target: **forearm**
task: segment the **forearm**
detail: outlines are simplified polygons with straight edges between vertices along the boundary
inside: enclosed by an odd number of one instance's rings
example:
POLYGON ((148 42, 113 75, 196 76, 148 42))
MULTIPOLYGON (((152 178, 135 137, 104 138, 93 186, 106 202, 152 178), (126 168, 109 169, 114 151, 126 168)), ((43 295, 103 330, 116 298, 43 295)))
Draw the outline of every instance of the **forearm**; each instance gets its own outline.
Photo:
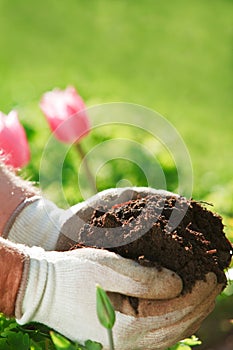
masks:
POLYGON ((16 300, 22 278, 25 261, 27 260, 25 256, 19 251, 9 242, 1 238, 0 239, 0 293, 0 312, 3 312, 7 316, 14 316, 15 312, 15 308, 16 300))
POLYGON ((17 176, 6 166, 0 162, 0 236, 2 236, 4 228, 9 219, 14 211, 18 206, 22 202, 27 198, 31 197, 37 194, 38 190, 32 186, 30 182, 24 180, 17 176))

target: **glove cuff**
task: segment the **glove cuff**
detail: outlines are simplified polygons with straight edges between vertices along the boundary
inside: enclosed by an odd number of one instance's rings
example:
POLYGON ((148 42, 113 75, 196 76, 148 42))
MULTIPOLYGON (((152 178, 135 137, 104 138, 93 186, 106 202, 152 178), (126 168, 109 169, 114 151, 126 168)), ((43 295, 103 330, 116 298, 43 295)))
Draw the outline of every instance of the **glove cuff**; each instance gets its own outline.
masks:
POLYGON ((24 267, 23 271, 20 285, 17 296, 15 304, 15 316, 16 318, 20 318, 22 315, 22 309, 23 301, 25 294, 28 281, 29 271, 30 265, 30 261, 28 257, 27 258, 24 263, 24 267))
POLYGON ((16 243, 24 244, 31 247, 34 246, 40 246, 47 250, 54 250, 63 223, 63 219, 65 220, 64 210, 59 208, 52 202, 40 196, 35 196, 25 200, 17 207, 4 229, 3 236, 16 243))
POLYGON ((38 247, 23 247, 24 254, 27 254, 29 258, 25 265, 21 281, 20 287, 18 291, 15 308, 15 316, 19 324, 24 324, 30 322, 34 317, 42 301, 46 287, 47 280, 48 274, 49 256, 46 256, 46 252, 42 248, 38 247))
POLYGON ((27 198, 18 205, 18 206, 12 214, 9 219, 6 223, 2 233, 2 237, 6 239, 10 238, 9 237, 9 233, 15 222, 19 214, 29 205, 35 201, 39 200, 42 197, 38 196, 34 196, 27 198))

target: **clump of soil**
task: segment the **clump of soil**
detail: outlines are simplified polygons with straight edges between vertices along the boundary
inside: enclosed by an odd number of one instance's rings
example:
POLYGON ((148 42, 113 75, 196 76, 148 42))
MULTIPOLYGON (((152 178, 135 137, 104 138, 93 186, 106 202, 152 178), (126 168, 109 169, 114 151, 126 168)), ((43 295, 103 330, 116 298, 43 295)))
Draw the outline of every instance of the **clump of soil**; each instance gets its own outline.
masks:
POLYGON ((221 217, 211 212, 194 200, 188 200, 183 197, 169 196, 163 196, 156 194, 141 198, 139 194, 137 199, 114 206, 108 211, 104 206, 94 209, 90 222, 86 223, 77 234, 77 239, 79 243, 75 248, 89 246, 107 249, 117 253, 126 258, 134 259, 140 264, 147 266, 165 267, 175 272, 182 278, 184 286, 184 293, 190 292, 197 280, 205 280, 205 274, 211 271, 215 273, 219 283, 226 284, 226 278, 223 270, 228 267, 231 259, 232 248, 224 233, 221 217))

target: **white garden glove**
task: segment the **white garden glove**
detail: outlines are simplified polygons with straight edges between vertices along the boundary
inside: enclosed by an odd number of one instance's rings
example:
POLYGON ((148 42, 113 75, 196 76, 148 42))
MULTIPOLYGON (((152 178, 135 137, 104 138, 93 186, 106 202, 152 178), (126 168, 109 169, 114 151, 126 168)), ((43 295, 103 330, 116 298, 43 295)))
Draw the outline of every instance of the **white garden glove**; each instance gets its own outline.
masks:
POLYGON ((191 293, 181 297, 182 283, 178 276, 165 269, 159 271, 155 268, 144 267, 131 260, 125 259, 114 253, 104 250, 89 248, 80 249, 67 252, 46 252, 41 248, 35 247, 31 248, 20 245, 16 245, 8 241, 8 249, 16 249, 20 254, 25 256, 23 275, 17 297, 15 311, 17 320, 21 325, 31 321, 43 323, 73 340, 81 342, 90 339, 100 342, 104 345, 104 349, 109 349, 106 330, 100 325, 96 315, 96 284, 100 285, 109 292, 116 308, 116 321, 113 332, 116 350, 126 350, 165 349, 179 340, 191 334, 199 327, 200 323, 213 308, 215 298, 223 286, 217 284, 215 274, 209 273, 206 282, 198 281, 191 293), (127 298, 121 295, 139 297, 138 315, 134 312, 127 298))
POLYGON ((114 188, 103 191, 97 194, 86 201, 77 204, 67 210, 60 209, 52 202, 42 197, 36 196, 30 198, 21 203, 12 215, 5 228, 2 237, 7 238, 13 242, 24 244, 30 246, 39 246, 47 250, 69 250, 76 242, 75 237, 84 224, 90 220, 93 210, 101 204, 107 204, 109 209, 114 205, 122 203, 137 198, 138 193, 142 197, 152 194, 160 194, 164 196, 169 195, 178 196, 168 191, 154 189, 145 187, 131 187, 127 188, 114 188))
MULTIPOLYGON (((176 297, 182 291, 182 283, 179 277, 170 271, 165 269, 159 271, 155 268, 143 267, 131 260, 125 259, 114 253, 103 250, 91 248, 80 249, 67 252, 47 252, 38 247, 27 247, 7 241, 8 249, 14 249, 24 256, 24 265, 22 278, 16 302, 15 313, 18 323, 23 324, 32 321, 43 323, 71 339, 81 342, 90 339, 100 342, 104 345, 104 349, 108 349, 108 342, 106 330, 99 323, 96 313, 96 284, 100 285, 107 291, 143 298, 160 299, 165 299, 168 304, 169 313, 164 307, 164 313, 158 317, 139 318, 132 316, 125 315, 121 312, 116 312, 116 324, 114 328, 114 336, 116 349, 149 349, 150 345, 156 346, 158 337, 161 346, 161 337, 164 331, 163 327, 153 335, 150 331, 159 325, 172 324, 182 321, 193 309, 192 304, 184 310, 175 310, 170 310, 168 299, 176 297), (137 344, 139 334, 141 343, 145 338, 143 346, 137 344), (146 336, 153 337, 147 341, 146 336)), ((186 322, 189 326, 193 321, 186 322)), ((175 332, 180 332, 178 328, 175 332)))

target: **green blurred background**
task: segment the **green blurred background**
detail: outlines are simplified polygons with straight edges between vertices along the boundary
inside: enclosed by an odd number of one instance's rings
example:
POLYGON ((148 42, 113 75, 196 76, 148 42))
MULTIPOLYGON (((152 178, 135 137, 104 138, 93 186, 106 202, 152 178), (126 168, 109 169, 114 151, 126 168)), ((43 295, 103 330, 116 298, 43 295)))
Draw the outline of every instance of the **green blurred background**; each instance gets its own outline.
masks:
MULTIPOLYGON (((172 1, 156 0, 69 0, 65 1, 45 0, 34 2, 27 0, 0 0, 0 110, 7 114, 13 107, 19 110, 21 120, 26 129, 30 144, 32 156, 31 162, 22 173, 35 181, 39 180, 39 169, 42 152, 50 134, 47 124, 38 107, 38 103, 43 93, 55 87, 64 88, 70 84, 76 87, 88 106, 109 102, 128 102, 143 105, 157 111, 170 121, 179 132, 188 148, 193 165, 194 179, 193 198, 212 202, 216 211, 223 215, 228 236, 232 239, 233 217, 233 176, 232 147, 233 125, 232 72, 233 0, 176 0, 172 1)), ((72 203, 79 199, 79 194, 74 193, 72 185, 77 158, 71 151, 65 162, 64 186, 67 196, 72 203)), ((114 163, 100 178, 100 189, 108 187, 124 178, 124 165, 114 163)), ((215 323, 216 343, 223 343, 220 337, 232 332, 227 319, 233 316, 232 307, 227 307, 228 313, 224 313, 222 322, 220 306, 214 318, 221 320, 215 323)), ((169 189, 176 190, 176 172, 171 161, 163 154, 159 156, 166 175, 169 189)), ((87 150, 93 145, 113 137, 110 130, 104 134, 100 132, 93 133, 83 142, 87 150)), ((201 336, 204 342, 204 349, 218 349, 211 344, 213 337, 207 329, 201 336)), ((139 185, 144 184, 139 170, 131 166, 132 183, 139 185)), ((53 200, 59 200, 50 188, 49 192, 53 200)), ((139 134, 138 139, 143 138, 142 143, 147 141, 139 134)), ((113 130, 114 135, 118 132, 113 130)))

